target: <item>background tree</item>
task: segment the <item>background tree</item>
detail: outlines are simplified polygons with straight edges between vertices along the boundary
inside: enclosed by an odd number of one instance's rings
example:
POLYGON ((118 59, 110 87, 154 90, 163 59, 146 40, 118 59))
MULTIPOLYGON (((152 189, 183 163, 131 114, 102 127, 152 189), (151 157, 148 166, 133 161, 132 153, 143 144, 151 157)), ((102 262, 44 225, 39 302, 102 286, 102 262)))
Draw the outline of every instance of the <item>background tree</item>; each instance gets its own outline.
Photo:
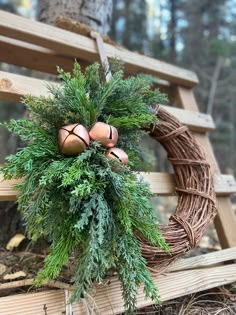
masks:
POLYGON ((112 25, 111 29, 110 36, 118 42, 121 43, 129 49, 141 52, 146 52, 147 45, 148 41, 147 34, 147 5, 146 1, 140 0, 135 1, 129 0, 114 0, 114 7, 113 12, 112 25), (123 31, 127 29, 127 32, 123 31))
MULTIPOLYGON (((211 136, 218 161, 223 172, 236 172, 236 106, 235 102, 236 64, 235 52, 236 48, 236 39, 235 35, 236 27, 236 0, 163 0, 152 0, 143 1, 143 7, 145 1, 147 23, 143 24, 139 18, 129 19, 130 11, 125 9, 126 0, 114 0, 114 7, 111 37, 132 50, 137 50, 134 38, 138 36, 133 31, 133 23, 139 34, 146 34, 147 41, 141 41, 143 45, 142 50, 149 55, 190 69, 196 72, 199 77, 200 85, 194 90, 201 111, 212 114, 215 121, 217 129, 211 136)), ((160 164, 164 164, 158 150, 157 156, 160 160, 160 164)), ((153 171, 157 165, 152 165, 153 171)), ((134 17, 137 12, 132 12, 134 17)))
POLYGON ((199 86, 195 89, 195 93, 202 111, 213 115, 217 129, 212 135, 212 139, 215 150, 221 169, 225 172, 230 168, 235 170, 235 150, 236 146, 235 137, 236 132, 235 115, 235 92, 233 92, 233 86, 235 82, 236 75, 235 70, 235 42, 232 37, 235 30, 235 13, 229 9, 235 1, 220 0, 214 1, 209 0, 199 1, 190 0, 192 1, 185 1, 182 5, 183 16, 186 21, 186 26, 181 29, 181 33, 184 45, 181 58, 181 64, 195 71, 199 77, 200 81, 199 86), (229 149, 232 153, 228 155, 229 149))

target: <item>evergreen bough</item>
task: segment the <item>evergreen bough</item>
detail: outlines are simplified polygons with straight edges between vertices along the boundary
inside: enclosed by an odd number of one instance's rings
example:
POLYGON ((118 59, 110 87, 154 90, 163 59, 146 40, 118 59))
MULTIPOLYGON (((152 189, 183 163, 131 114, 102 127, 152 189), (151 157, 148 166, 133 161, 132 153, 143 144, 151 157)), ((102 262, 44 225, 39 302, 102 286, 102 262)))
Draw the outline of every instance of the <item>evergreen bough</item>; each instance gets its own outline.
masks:
POLYGON ((51 250, 45 261, 44 269, 39 272, 36 282, 38 286, 44 280, 57 278, 63 265, 67 263, 72 253, 76 253, 77 268, 73 280, 76 287, 73 300, 78 300, 89 291, 94 279, 100 284, 110 268, 116 268, 120 280, 127 313, 131 313, 135 310, 137 288, 143 283, 146 296, 152 298, 155 303, 159 302, 158 291, 147 268, 145 259, 142 257, 139 243, 135 235, 136 233, 168 252, 168 247, 160 233, 150 200, 151 194, 149 187, 144 181, 138 179, 132 171, 140 153, 139 142, 143 132, 141 128, 158 123, 151 110, 151 105, 164 101, 165 97, 157 90, 151 90, 151 81, 149 77, 141 75, 124 79, 122 69, 118 69, 112 64, 113 77, 109 82, 105 82, 106 71, 96 63, 88 67, 83 75, 77 62, 71 75, 58 68, 61 84, 48 86, 51 96, 43 97, 26 96, 23 101, 30 113, 31 120, 13 120, 4 124, 10 131, 14 132, 27 142, 27 146, 7 158, 1 169, 5 179, 20 178, 24 177, 24 181, 16 187, 19 191, 18 206, 24 218, 28 237, 35 241, 43 237, 51 240, 51 250), (67 124, 80 123, 89 130, 96 121, 102 121, 117 127, 119 134, 118 146, 129 154, 129 166, 116 166, 104 156, 105 150, 98 142, 91 142, 89 147, 82 153, 74 157, 66 157, 60 153, 57 138, 59 128, 67 124))

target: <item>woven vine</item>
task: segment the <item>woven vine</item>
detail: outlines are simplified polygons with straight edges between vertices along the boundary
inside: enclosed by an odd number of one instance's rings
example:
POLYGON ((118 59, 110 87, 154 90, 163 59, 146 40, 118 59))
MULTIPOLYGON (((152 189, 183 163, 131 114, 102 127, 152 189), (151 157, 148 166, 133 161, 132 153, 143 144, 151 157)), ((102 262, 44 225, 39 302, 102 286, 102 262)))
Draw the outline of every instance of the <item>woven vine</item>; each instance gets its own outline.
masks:
POLYGON ((168 158, 173 166, 176 185, 175 189, 178 196, 178 203, 174 214, 169 219, 168 225, 161 225, 161 230, 164 237, 169 245, 170 250, 170 254, 152 245, 147 241, 138 236, 142 249, 142 254, 147 261, 150 270, 159 274, 164 272, 174 260, 196 246, 212 220, 216 214, 215 197, 211 172, 210 167, 201 148, 187 127, 181 124, 177 119, 162 108, 158 108, 157 115, 160 123, 153 129, 148 130, 151 136, 156 140, 164 147, 168 154, 168 158))

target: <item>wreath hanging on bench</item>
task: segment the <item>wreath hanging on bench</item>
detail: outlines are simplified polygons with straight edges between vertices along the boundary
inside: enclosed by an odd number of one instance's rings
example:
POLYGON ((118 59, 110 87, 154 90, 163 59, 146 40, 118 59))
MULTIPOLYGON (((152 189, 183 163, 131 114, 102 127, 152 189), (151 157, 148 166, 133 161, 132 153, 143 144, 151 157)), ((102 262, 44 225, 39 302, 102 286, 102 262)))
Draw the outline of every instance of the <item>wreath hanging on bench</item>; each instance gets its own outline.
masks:
POLYGON ((58 68, 61 85, 49 85, 50 96, 46 97, 27 96, 23 101, 30 113, 31 120, 12 120, 4 125, 27 142, 27 146, 8 158, 1 170, 5 179, 20 178, 24 177, 24 182, 16 187, 19 191, 18 206, 24 218, 28 235, 33 241, 46 236, 51 242, 51 250, 45 261, 45 267, 39 273, 35 283, 39 285, 45 280, 56 278, 73 252, 77 265, 73 280, 76 289, 72 300, 78 300, 89 291, 94 279, 101 284, 107 272, 112 268, 116 269, 120 280, 127 312, 131 313, 135 310, 137 288, 143 283, 146 296, 152 298, 155 303, 159 302, 158 291, 153 282, 150 271, 161 273, 171 262, 197 244, 215 214, 215 200, 210 169, 198 145, 186 127, 180 124, 178 120, 156 105, 165 101, 165 97, 157 90, 151 90, 151 78, 144 75, 123 79, 123 71, 115 61, 111 66, 113 76, 109 83, 105 81, 106 71, 96 63, 88 67, 83 75, 77 62, 75 63, 72 75, 58 68), (143 132, 148 133, 163 145, 174 168, 178 198, 177 208, 168 225, 159 226, 150 201, 152 195, 147 184, 133 172, 139 157, 142 153, 139 144, 143 132))

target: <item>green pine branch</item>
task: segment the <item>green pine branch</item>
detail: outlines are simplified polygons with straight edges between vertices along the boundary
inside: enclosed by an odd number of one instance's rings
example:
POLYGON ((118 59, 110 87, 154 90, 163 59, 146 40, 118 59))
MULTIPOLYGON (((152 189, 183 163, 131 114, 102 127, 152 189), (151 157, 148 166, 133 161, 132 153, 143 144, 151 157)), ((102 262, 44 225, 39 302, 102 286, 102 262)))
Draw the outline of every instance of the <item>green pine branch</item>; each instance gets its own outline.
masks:
POLYGON ((15 154, 7 158, 5 163, 0 169, 5 179, 20 178, 24 177, 24 181, 19 186, 18 207, 24 219, 28 236, 35 241, 45 236, 51 243, 51 250, 45 261, 44 269, 39 272, 36 284, 39 285, 42 281, 58 277, 63 265, 67 264, 72 253, 76 253, 77 268, 73 280, 76 289, 73 299, 78 300, 91 289, 94 280, 100 283, 112 267, 117 270, 121 284, 125 304, 128 313, 134 312, 139 285, 144 284, 144 293, 155 301, 159 301, 158 293, 141 252, 140 247, 135 235, 139 234, 157 246, 168 252, 168 246, 162 236, 157 224, 157 220, 150 202, 151 193, 147 184, 139 180, 132 172, 136 159, 141 153, 139 145, 141 137, 144 133, 141 129, 158 122, 151 109, 152 105, 165 101, 165 97, 157 90, 152 90, 150 77, 142 75, 123 79, 123 72, 116 60, 111 65, 113 77, 109 82, 105 82, 106 69, 103 69, 96 63, 88 67, 83 74, 78 63, 76 62, 72 73, 68 73, 58 68, 61 85, 49 85, 50 96, 44 97, 25 96, 24 102, 29 110, 31 120, 13 120, 3 125, 21 137, 28 144, 15 154), (97 142, 91 141, 89 148, 76 157, 66 157, 60 153, 57 137, 59 128, 65 125, 79 122, 89 129, 96 120, 112 124, 118 129, 119 139, 117 146, 125 150, 129 156, 129 166, 118 166, 105 157, 106 150, 97 142))

